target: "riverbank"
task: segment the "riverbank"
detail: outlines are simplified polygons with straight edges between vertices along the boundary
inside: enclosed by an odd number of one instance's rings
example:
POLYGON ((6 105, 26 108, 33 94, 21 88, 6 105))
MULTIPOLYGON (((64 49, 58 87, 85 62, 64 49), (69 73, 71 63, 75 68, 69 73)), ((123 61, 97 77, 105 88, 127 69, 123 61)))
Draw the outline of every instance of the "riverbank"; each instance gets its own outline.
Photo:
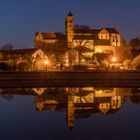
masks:
POLYGON ((0 88, 4 88, 23 87, 81 87, 88 86, 107 87, 140 87, 140 72, 88 72, 76 71, 64 72, 62 71, 56 72, 13 72, 6 71, 8 72, 0 72, 0 88))

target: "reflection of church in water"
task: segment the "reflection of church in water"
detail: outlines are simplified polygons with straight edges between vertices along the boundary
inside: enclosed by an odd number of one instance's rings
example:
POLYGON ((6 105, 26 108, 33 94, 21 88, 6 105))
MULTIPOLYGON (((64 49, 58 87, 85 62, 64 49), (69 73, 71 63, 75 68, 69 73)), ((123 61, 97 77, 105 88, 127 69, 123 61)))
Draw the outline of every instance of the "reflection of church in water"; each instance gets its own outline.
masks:
POLYGON ((70 129, 74 127, 74 119, 86 118, 90 117, 93 113, 108 114, 113 114, 117 112, 125 101, 125 97, 131 96, 132 95, 131 90, 133 89, 127 88, 96 88, 90 87, 78 88, 74 87, 72 88, 38 88, 8 89, 0 89, 0 93, 2 97, 8 100, 12 100, 12 95, 29 95, 34 96, 35 103, 37 111, 50 110, 58 111, 61 110, 66 110, 67 114, 66 119, 67 125, 70 129))
POLYGON ((94 113, 109 114, 113 114, 117 112, 125 101, 125 97, 131 95, 130 90, 131 92, 131 89, 117 88, 104 88, 106 89, 100 88, 94 88, 91 87, 87 88, 64 88, 56 89, 58 88, 47 89, 47 94, 42 94, 42 96, 36 96, 35 99, 36 106, 37 110, 41 111, 44 110, 57 110, 66 109, 67 111, 67 115, 66 119, 68 127, 70 128, 74 127, 74 119, 85 118, 89 117, 94 113))

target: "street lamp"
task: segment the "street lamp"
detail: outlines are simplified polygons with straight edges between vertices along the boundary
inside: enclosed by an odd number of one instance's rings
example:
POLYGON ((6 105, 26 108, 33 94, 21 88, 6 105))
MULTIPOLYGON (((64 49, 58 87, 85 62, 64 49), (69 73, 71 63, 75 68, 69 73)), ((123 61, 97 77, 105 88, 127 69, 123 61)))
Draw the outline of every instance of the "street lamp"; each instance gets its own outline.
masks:
POLYGON ((112 57, 111 62, 112 60, 111 66, 110 64, 111 67, 109 68, 113 69, 117 69, 118 68, 118 64, 117 61, 118 61, 116 57, 112 57))

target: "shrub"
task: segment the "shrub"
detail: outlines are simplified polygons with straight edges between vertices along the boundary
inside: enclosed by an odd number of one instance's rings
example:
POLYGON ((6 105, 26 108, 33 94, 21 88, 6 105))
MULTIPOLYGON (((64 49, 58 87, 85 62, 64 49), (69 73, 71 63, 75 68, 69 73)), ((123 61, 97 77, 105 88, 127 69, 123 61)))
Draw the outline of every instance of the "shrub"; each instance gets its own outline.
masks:
POLYGON ((123 65, 125 69, 132 69, 132 61, 129 59, 127 59, 123 61, 123 65))
POLYGON ((73 65, 73 70, 86 70, 87 68, 87 66, 85 65, 73 65))
POLYGON ((133 65, 133 69, 140 69, 140 55, 136 56, 133 60, 132 65, 133 65))
POLYGON ((9 70, 9 67, 7 63, 1 62, 0 65, 0 70, 9 70))

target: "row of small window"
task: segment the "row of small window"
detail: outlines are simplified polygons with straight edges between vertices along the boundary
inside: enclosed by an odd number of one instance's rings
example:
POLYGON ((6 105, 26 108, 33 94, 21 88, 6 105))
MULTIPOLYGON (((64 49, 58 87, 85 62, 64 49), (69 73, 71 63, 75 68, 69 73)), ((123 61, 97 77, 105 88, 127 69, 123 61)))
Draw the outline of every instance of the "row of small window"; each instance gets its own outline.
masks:
MULTIPOLYGON (((110 34, 108 37, 108 35, 104 36, 105 35, 100 35, 100 39, 109 39, 110 36, 111 38, 110 34)), ((114 41, 118 42, 120 41, 116 38, 118 37, 112 36, 112 41, 114 42, 116 42, 114 41)))
POLYGON ((100 35, 100 38, 103 39, 109 39, 109 36, 108 35, 104 36, 106 35, 100 35))

